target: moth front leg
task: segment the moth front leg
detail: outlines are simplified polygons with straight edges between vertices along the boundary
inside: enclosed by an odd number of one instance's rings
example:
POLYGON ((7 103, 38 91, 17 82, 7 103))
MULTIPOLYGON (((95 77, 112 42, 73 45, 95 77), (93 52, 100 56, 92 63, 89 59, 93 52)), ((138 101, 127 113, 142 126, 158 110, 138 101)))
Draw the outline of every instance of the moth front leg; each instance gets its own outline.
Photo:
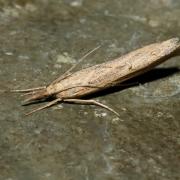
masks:
POLYGON ((24 93, 28 92, 26 93, 31 92, 41 90, 46 88, 46 86, 42 86, 38 87, 26 89, 12 90, 9 91, 11 92, 15 92, 24 93))
POLYGON ((25 114, 27 116, 32 114, 36 112, 44 109, 54 105, 58 103, 58 102, 62 102, 62 99, 58 98, 59 99, 56 99, 48 103, 43 106, 40 106, 39 108, 32 110, 32 111, 25 114))

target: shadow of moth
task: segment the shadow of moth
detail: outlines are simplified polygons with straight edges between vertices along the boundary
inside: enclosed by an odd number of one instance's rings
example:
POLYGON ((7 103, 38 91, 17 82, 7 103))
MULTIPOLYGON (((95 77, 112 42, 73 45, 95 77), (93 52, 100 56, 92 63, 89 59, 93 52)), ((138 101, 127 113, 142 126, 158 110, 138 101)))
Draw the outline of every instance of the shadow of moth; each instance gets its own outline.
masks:
POLYGON ((96 105, 106 109, 114 113, 119 116, 118 112, 107 106, 101 103, 91 99, 84 99, 82 98, 88 95, 119 84, 131 78, 139 75, 149 70, 173 56, 175 55, 175 53, 180 47, 179 38, 174 38, 167 40, 160 43, 154 43, 133 51, 114 60, 106 62, 86 68, 80 70, 75 72, 72 72, 73 67, 54 81, 48 85, 44 87, 39 87, 30 89, 20 90, 14 90, 17 92, 24 92, 26 96, 30 96, 24 101, 27 103, 44 100, 44 101, 50 98, 54 99, 45 105, 38 108, 26 114, 29 115, 35 112, 51 106, 57 103, 68 103, 83 104, 96 105))

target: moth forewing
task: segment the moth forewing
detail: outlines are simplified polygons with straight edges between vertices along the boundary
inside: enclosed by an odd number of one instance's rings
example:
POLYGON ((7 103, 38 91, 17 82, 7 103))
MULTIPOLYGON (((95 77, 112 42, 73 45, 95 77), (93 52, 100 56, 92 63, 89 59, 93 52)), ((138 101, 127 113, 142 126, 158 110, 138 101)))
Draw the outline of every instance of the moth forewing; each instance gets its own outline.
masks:
POLYGON ((145 72, 157 65, 166 60, 171 56, 174 51, 178 49, 180 45, 177 37, 172 39, 168 40, 161 43, 157 43, 146 46, 142 48, 129 53, 112 61, 110 61, 100 64, 87 68, 81 70, 74 73, 56 84, 53 84, 46 88, 51 94, 55 93, 62 98, 74 98, 83 96, 94 92, 99 91, 110 86, 115 85, 145 72), (69 87, 74 87, 72 89, 69 87), (63 91, 59 93, 59 91, 63 91))

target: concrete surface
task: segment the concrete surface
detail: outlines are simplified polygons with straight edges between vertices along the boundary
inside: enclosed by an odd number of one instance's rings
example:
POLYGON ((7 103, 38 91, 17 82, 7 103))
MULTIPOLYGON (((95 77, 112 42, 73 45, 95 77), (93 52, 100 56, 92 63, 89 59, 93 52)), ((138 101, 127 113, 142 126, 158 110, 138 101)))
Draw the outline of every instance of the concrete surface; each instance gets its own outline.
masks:
POLYGON ((3 92, 4 90, 29 88, 48 84, 74 64, 88 51, 101 44, 100 50, 88 57, 77 69, 109 60, 119 56, 127 52, 153 42, 160 41, 174 37, 180 37, 180 1, 172 0, 111 0, 50 0, 0 0, 0 136, 0 180, 113 180, 180 180, 180 75, 179 71, 180 57, 173 58, 152 71, 132 81, 135 85, 130 87, 116 88, 94 95, 94 98, 112 107, 120 113, 120 119, 100 107, 63 104, 36 113, 26 118, 23 114, 40 105, 20 106, 24 98, 18 94, 3 92))

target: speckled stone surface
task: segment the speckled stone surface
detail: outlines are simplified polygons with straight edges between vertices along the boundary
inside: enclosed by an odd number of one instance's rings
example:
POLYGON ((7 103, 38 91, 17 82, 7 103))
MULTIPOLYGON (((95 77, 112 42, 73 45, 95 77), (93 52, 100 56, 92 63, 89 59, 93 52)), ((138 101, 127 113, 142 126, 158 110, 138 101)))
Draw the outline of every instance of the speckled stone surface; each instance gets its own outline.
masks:
POLYGON ((63 104, 38 112, 26 118, 23 114, 40 105, 20 106, 23 99, 19 94, 4 92, 4 90, 30 88, 47 84, 56 78, 74 64, 88 51, 101 44, 100 50, 88 57, 77 69, 110 60, 132 50, 147 44, 168 39, 174 37, 180 37, 180 1, 172 0, 151 0, 147 1, 137 0, 111 0, 63 0, 0 0, 0 136, 0 180, 113 180, 180 180, 180 74, 179 70, 180 62, 180 57, 175 57, 146 74, 131 81, 133 85, 112 89, 102 93, 96 94, 92 97, 112 107, 120 113, 120 119, 100 107, 63 104))

